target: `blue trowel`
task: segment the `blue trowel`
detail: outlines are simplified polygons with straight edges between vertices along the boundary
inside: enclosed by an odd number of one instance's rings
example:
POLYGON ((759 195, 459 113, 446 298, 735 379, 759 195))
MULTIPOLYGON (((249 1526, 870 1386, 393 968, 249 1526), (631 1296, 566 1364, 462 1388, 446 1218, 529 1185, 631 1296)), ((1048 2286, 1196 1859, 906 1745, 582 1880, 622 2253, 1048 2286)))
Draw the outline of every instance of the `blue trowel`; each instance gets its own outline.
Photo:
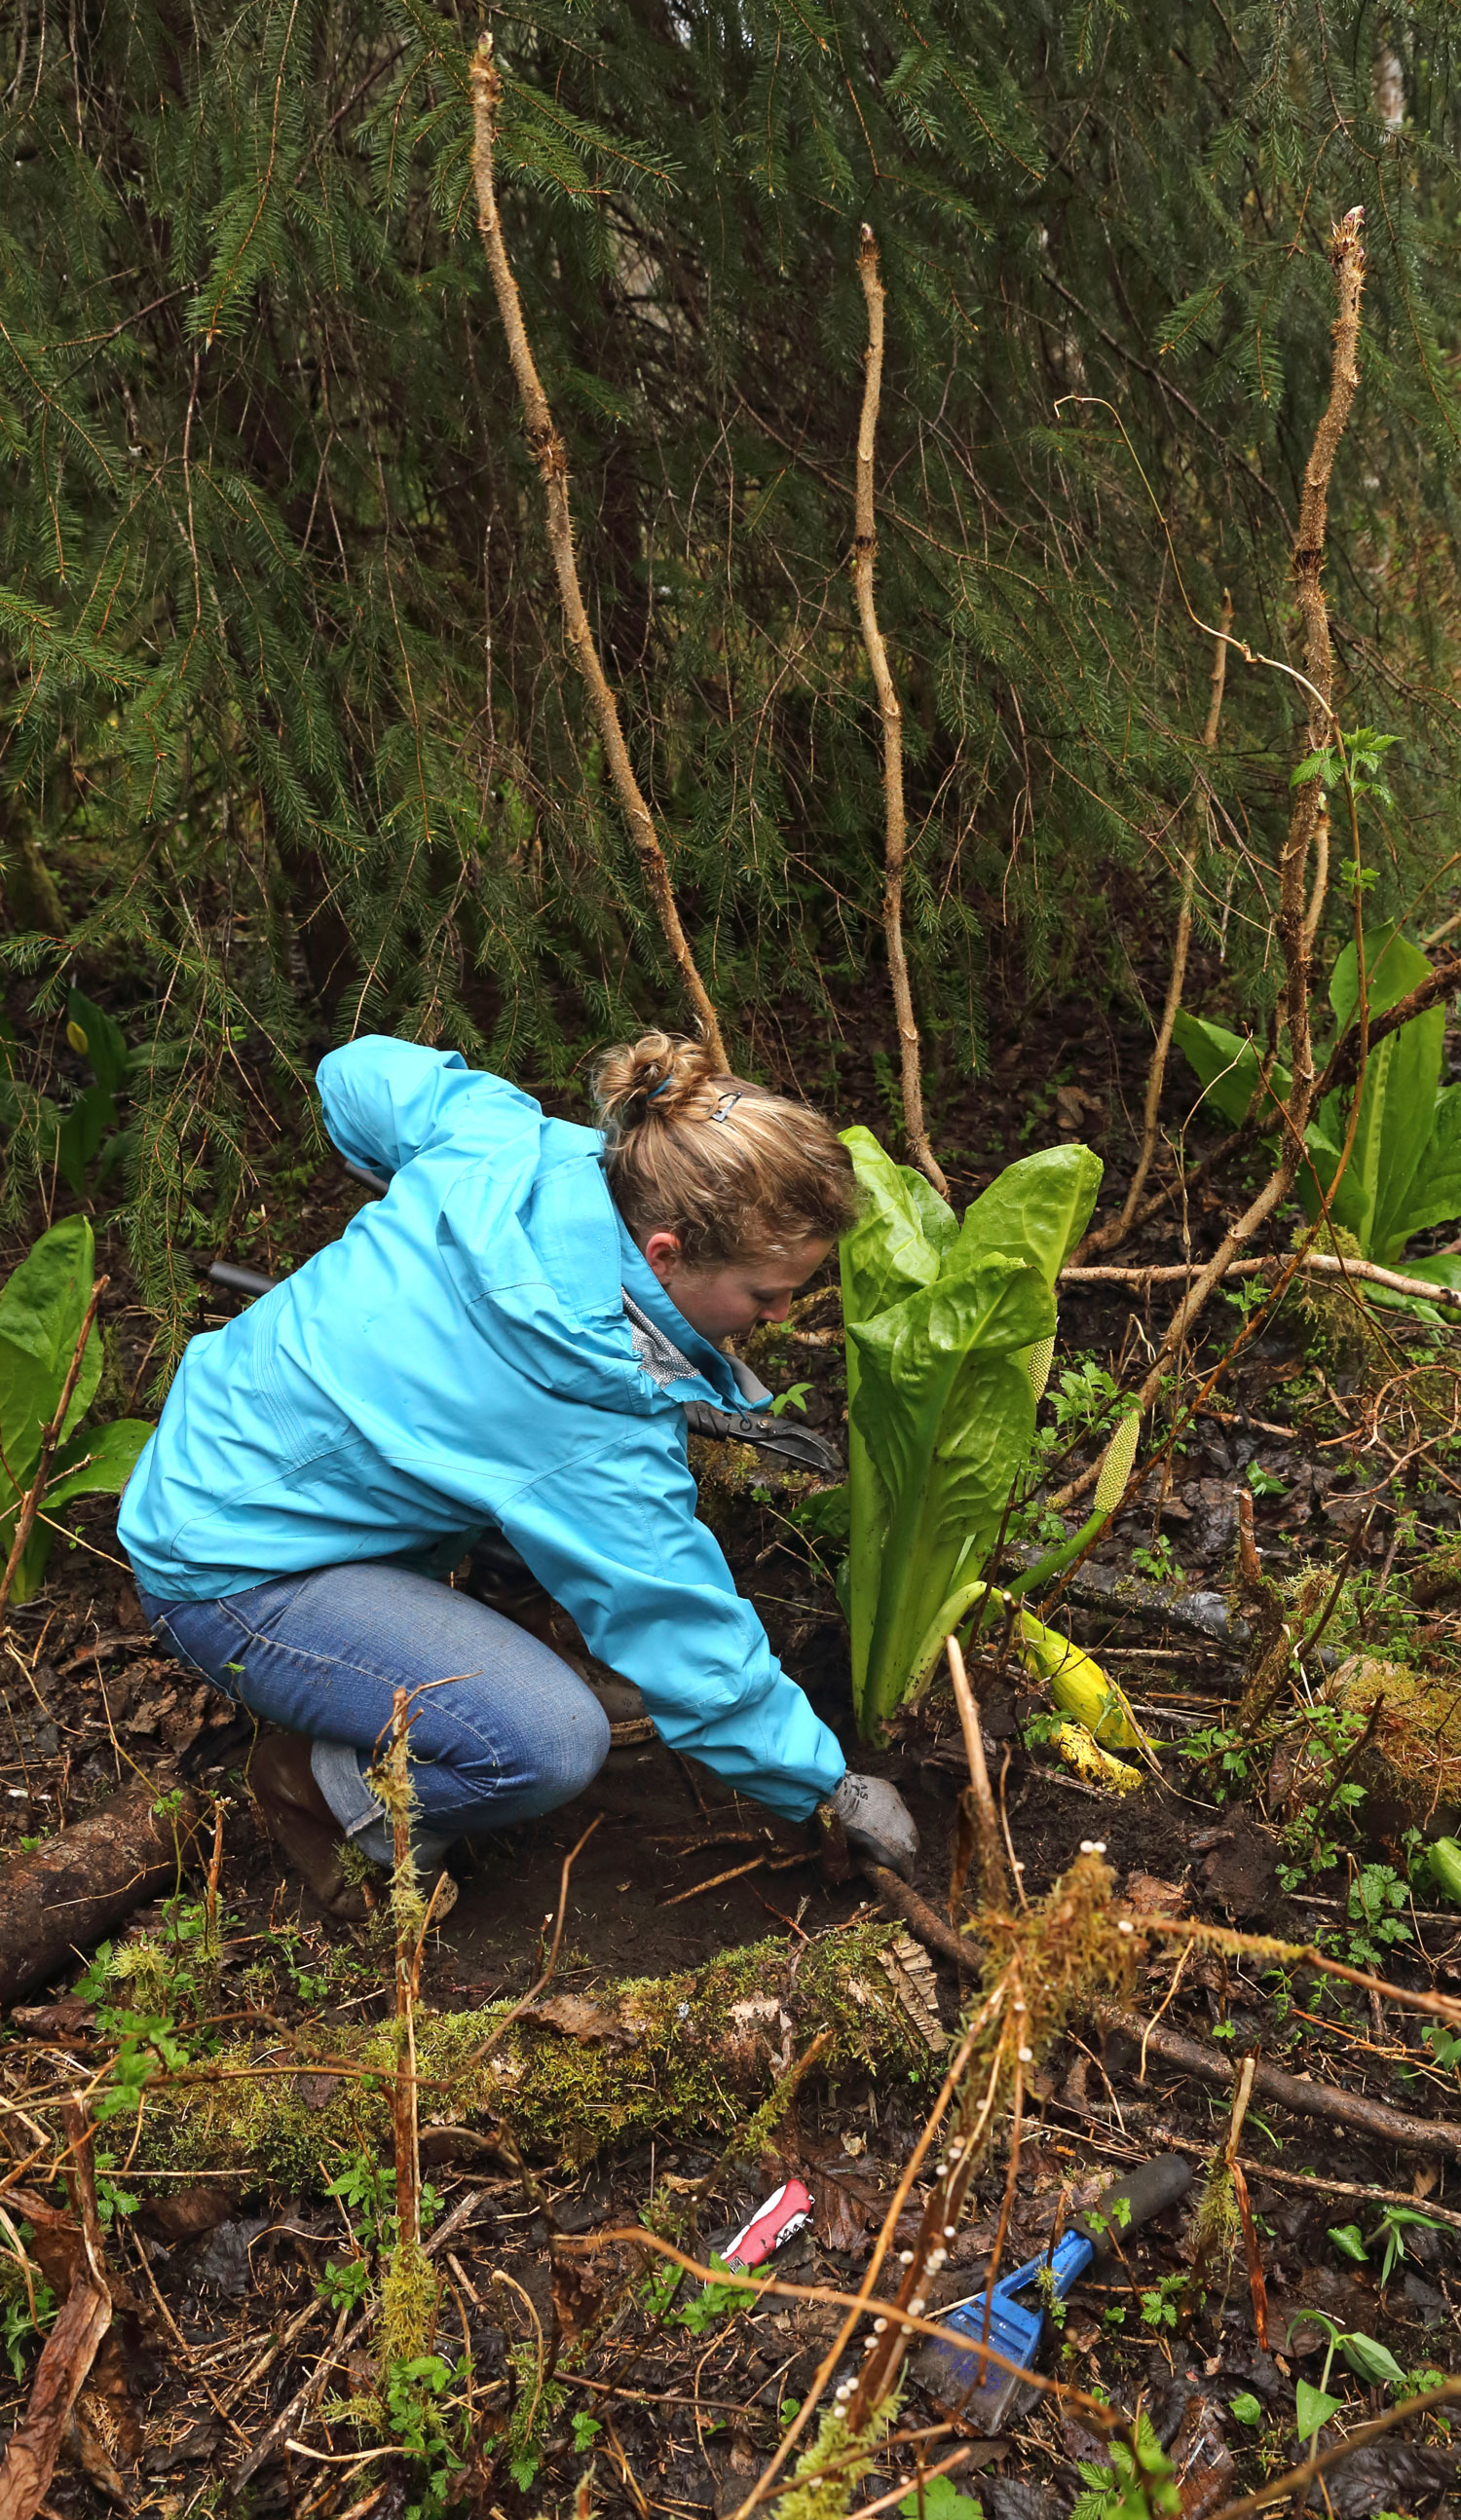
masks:
POLYGON ((967 2348, 933 2340, 912 2360, 911 2374, 937 2403, 981 2435, 991 2436, 1003 2429, 1031 2378, 1048 2302, 1063 2298, 1098 2258, 1124 2244, 1125 2233, 1178 2200, 1191 2184, 1192 2167, 1183 2157, 1167 2154, 1149 2159, 1112 2186, 1067 2229, 1050 2254, 1030 2260, 977 2296, 929 2314, 969 2342, 967 2348), (1039 2281, 1040 2291, 1027 2307, 1018 2297, 1039 2281), (997 2363, 981 2348, 986 2345, 1003 2359, 997 2363))

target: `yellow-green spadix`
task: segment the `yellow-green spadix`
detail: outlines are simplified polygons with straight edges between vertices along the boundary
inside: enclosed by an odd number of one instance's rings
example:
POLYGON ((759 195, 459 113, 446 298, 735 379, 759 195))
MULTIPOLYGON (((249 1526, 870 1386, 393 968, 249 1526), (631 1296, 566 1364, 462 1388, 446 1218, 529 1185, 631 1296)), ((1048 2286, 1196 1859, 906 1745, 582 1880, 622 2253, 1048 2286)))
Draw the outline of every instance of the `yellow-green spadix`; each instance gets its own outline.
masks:
POLYGON ((1081 1724, 1104 1750, 1151 1748, 1121 1689, 1090 1655, 1055 1630, 1049 1629, 1027 1612, 1020 1612, 1020 1640, 1026 1662, 1048 1681, 1056 1707, 1081 1724))

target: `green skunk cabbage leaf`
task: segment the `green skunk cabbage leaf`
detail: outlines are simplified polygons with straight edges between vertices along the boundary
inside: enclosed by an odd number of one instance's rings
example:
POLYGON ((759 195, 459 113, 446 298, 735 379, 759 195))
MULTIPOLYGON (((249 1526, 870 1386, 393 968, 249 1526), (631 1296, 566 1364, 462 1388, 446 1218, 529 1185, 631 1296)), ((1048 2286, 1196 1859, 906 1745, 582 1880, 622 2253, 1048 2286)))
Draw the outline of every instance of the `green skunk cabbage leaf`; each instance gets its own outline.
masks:
MULTIPOLYGON (((88 1220, 72 1216, 44 1234, 0 1288, 0 1451, 12 1476, 0 1471, 0 1514, 15 1502, 12 1478, 23 1489, 39 1456, 42 1437, 58 1407, 90 1298, 94 1276, 94 1240, 88 1220)), ((95 1395, 103 1365, 102 1340, 94 1326, 63 1428, 63 1439, 81 1419, 95 1395)))
POLYGON ((1103 1170, 1099 1157, 1082 1146, 1048 1148, 1009 1165, 966 1212, 959 1236, 961 1251, 982 1254, 998 1251, 1038 1269, 1050 1287, 1083 1233, 1093 1208, 1103 1170))
POLYGON ((958 1224, 952 1212, 921 1173, 893 1162, 866 1128, 855 1127, 844 1133, 843 1142, 850 1152, 864 1202, 862 1213, 840 1246, 845 1318, 848 1323, 869 1319, 936 1279, 943 1254, 958 1237, 958 1224))
MULTIPOLYGON (((1453 1223, 1461 1214, 1461 1085, 1442 1088, 1436 1096, 1431 1133, 1405 1194, 1402 1212, 1396 1220, 1397 1245, 1415 1234, 1435 1225, 1453 1223)), ((1417 1262, 1415 1274, 1435 1276, 1438 1283, 1441 1275, 1417 1262)))
MULTIPOLYGON (((1310 1217, 1320 1215, 1320 1191, 1329 1194, 1332 1219, 1355 1235, 1363 1256, 1388 1265, 1397 1257, 1428 1208, 1428 1222, 1449 1221, 1461 1208, 1450 1205, 1439 1178, 1433 1189, 1428 1179, 1428 1154, 1439 1117, 1438 1093, 1443 1052, 1444 1009, 1437 1005, 1376 1044, 1366 1062, 1348 1163, 1336 1191, 1331 1191, 1350 1118, 1339 1096, 1328 1097, 1308 1137, 1309 1161, 1300 1185, 1310 1217)), ((1432 967, 1425 955, 1391 923, 1365 934, 1366 997, 1371 1017, 1385 1013, 1428 975, 1432 967)), ((1329 993, 1341 1036, 1354 1020, 1358 1003, 1358 954, 1352 941, 1337 959, 1329 993)))
MULTIPOLYGON (((0 1565, 10 1552, 23 1497, 34 1481, 46 1429, 55 1419, 79 1339, 94 1282, 94 1243, 91 1227, 83 1216, 65 1220, 40 1238, 0 1290, 0 1565)), ((42 1508, 17 1567, 10 1598, 18 1606, 32 1597, 43 1581, 53 1537, 49 1513, 80 1494, 120 1492, 152 1428, 144 1420, 124 1419, 87 1432, 82 1423, 96 1394, 103 1368, 102 1334, 92 1325, 43 1493, 42 1508)))
MULTIPOLYGON (((1174 1038, 1207 1091, 1204 1098, 1230 1127, 1237 1127, 1246 1119, 1259 1082, 1260 1062, 1256 1045, 1205 1018, 1196 1017, 1183 1010, 1175 1017, 1174 1038)), ((1271 1099, 1260 1114, 1260 1127, 1277 1126, 1279 1118, 1278 1103, 1287 1098, 1292 1083, 1288 1069, 1275 1064, 1270 1080, 1271 1099)))
POLYGON ((72 1437, 68 1445, 58 1450, 44 1494, 48 1511, 78 1496, 92 1494, 119 1494, 129 1478, 142 1450, 154 1430, 151 1421, 121 1418, 92 1432, 83 1431, 72 1437))
MULTIPOLYGON (((1367 1007, 1371 1018, 1388 1012, 1429 975, 1433 967, 1423 951, 1400 933, 1393 922, 1364 933, 1367 1007)), ((1348 1027, 1358 1006, 1358 956, 1352 939, 1338 955, 1331 978, 1329 1000, 1341 1034, 1348 1027)))
POLYGON ((68 1036, 88 1061, 99 1086, 110 1096, 123 1090, 128 1082, 129 1055, 124 1037, 112 1017, 75 988, 70 989, 68 1001, 68 1036), (82 1037, 78 1043, 73 1036, 73 1027, 82 1037))
POLYGON ((899 1703, 926 1631, 952 1586, 955 1570, 968 1549, 988 1550, 1012 1485, 1028 1456, 1036 1407, 1020 1352, 1054 1329, 1054 1302, 1039 1271, 998 1255, 960 1270, 953 1255, 942 1278, 873 1321, 850 1328, 849 1348, 858 1358, 859 1386, 851 1417, 876 1492, 875 1511, 882 1538, 868 1638, 863 1702, 866 1723, 883 1720, 899 1703))

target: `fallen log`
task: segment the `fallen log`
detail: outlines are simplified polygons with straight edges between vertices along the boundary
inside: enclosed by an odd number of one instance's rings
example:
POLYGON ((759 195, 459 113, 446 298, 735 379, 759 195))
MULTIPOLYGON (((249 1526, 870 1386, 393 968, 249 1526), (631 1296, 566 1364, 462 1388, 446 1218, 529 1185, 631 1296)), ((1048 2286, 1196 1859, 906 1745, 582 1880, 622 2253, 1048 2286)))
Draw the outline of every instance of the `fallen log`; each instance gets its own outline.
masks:
POLYGON ((196 1797, 181 1789, 176 1800, 152 1780, 141 1777, 87 1817, 27 1853, 11 1859, 0 1872, 0 2005, 7 2005, 75 1963, 142 1903, 176 1887, 199 1816, 196 1797))
MULTIPOLYGON (((1254 2092, 1298 2115, 1322 2120, 1393 2146, 1461 2158, 1461 2125, 1449 2121, 1422 2119, 1358 2094, 1300 2078, 1259 2060, 1254 2076, 1254 2092)), ((1144 2041, 1148 2054, 1205 2082, 1224 2088, 1232 2086, 1241 2061, 1158 2023, 1150 2025, 1117 2005, 1101 2004, 1092 2008, 1099 2029, 1118 2031, 1140 2047, 1144 2041)))
MULTIPOLYGON (((926 2008, 915 2006, 884 1960, 902 1928, 863 1922, 790 1948, 777 1939, 724 1953, 701 1968, 663 1978, 614 1981, 592 1992, 552 1993, 525 2007, 509 2002, 454 2012, 421 2009, 415 2020, 422 2150, 434 2161, 450 2157, 454 2145, 480 2148, 483 2130, 506 2125, 523 2155, 582 2164, 609 2144, 646 2136, 730 2134, 775 2092, 818 2034, 828 2034, 816 2070, 832 2076, 927 2069, 930 2049, 926 2008)), ((310 2024, 286 2045, 235 2043, 210 2062, 155 2081, 129 2176, 144 2183, 149 2169, 227 2171, 304 2193, 318 2182, 321 2156, 391 2141, 390 2092, 398 2069, 394 2022, 374 2026, 310 2024)))

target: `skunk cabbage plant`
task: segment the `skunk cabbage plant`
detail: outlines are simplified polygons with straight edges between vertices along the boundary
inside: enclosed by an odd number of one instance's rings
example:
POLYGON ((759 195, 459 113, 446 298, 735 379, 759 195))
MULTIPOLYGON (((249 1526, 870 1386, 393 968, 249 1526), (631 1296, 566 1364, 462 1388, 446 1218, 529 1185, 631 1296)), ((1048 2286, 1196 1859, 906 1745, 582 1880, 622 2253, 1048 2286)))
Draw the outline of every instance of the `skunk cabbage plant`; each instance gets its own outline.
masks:
MULTIPOLYGON (((854 1700, 861 1732, 868 1737, 930 1674, 949 1634, 983 1594, 985 1572, 1014 1486, 1030 1459, 1037 1403, 1056 1328, 1055 1280, 1092 1211, 1102 1167, 1093 1152, 1079 1146, 1053 1148, 1009 1166, 960 1220, 920 1175, 893 1162, 865 1128, 844 1134, 864 1194, 863 1213, 841 1246, 849 1407, 848 1552, 845 1598, 850 1627, 854 1700)), ((1088 1530, 1055 1556, 1073 1555, 1088 1530)), ((1053 1558, 1032 1572, 1042 1577, 1056 1568, 1053 1558)))
MULTIPOLYGON (((1406 1242, 1419 1231, 1461 1219, 1461 1086, 1441 1086, 1446 1011, 1437 1004, 1389 1034, 1370 1054, 1362 1083, 1352 1151, 1342 1177, 1339 1168, 1350 1118, 1346 1096, 1326 1096, 1305 1135, 1307 1158, 1299 1185, 1308 1215, 1316 1219, 1327 1200, 1331 1222, 1353 1236, 1361 1258, 1461 1288, 1461 1261, 1444 1255, 1411 1263, 1403 1258, 1406 1242)), ((1233 1127, 1243 1122, 1260 1085, 1257 1047, 1214 1023, 1181 1012, 1174 1036, 1205 1088, 1205 1098, 1233 1127)), ((1433 967, 1419 948, 1390 923, 1364 936, 1366 994, 1371 1018, 1388 1012, 1428 976, 1433 967)), ((1352 941, 1336 959, 1329 994, 1338 1041, 1354 1023, 1358 1002, 1358 957, 1352 941)), ((1287 1069, 1273 1067, 1257 1125, 1278 1127, 1291 1081, 1287 1069)), ((1370 1285, 1366 1298, 1403 1303, 1409 1300, 1370 1285)))
MULTIPOLYGON (((73 1215, 43 1234, 0 1288, 0 1567, 9 1556, 24 1499, 38 1472, 45 1436, 58 1412, 91 1298, 95 1259, 92 1230, 86 1218, 73 1215)), ((102 1330, 93 1323, 48 1470, 41 1508, 18 1563, 10 1598, 17 1605, 32 1598, 44 1579, 55 1527, 48 1517, 68 1501, 86 1494, 119 1494, 153 1427, 147 1420, 122 1418, 91 1430, 84 1423, 96 1397, 104 1366, 102 1330)))

